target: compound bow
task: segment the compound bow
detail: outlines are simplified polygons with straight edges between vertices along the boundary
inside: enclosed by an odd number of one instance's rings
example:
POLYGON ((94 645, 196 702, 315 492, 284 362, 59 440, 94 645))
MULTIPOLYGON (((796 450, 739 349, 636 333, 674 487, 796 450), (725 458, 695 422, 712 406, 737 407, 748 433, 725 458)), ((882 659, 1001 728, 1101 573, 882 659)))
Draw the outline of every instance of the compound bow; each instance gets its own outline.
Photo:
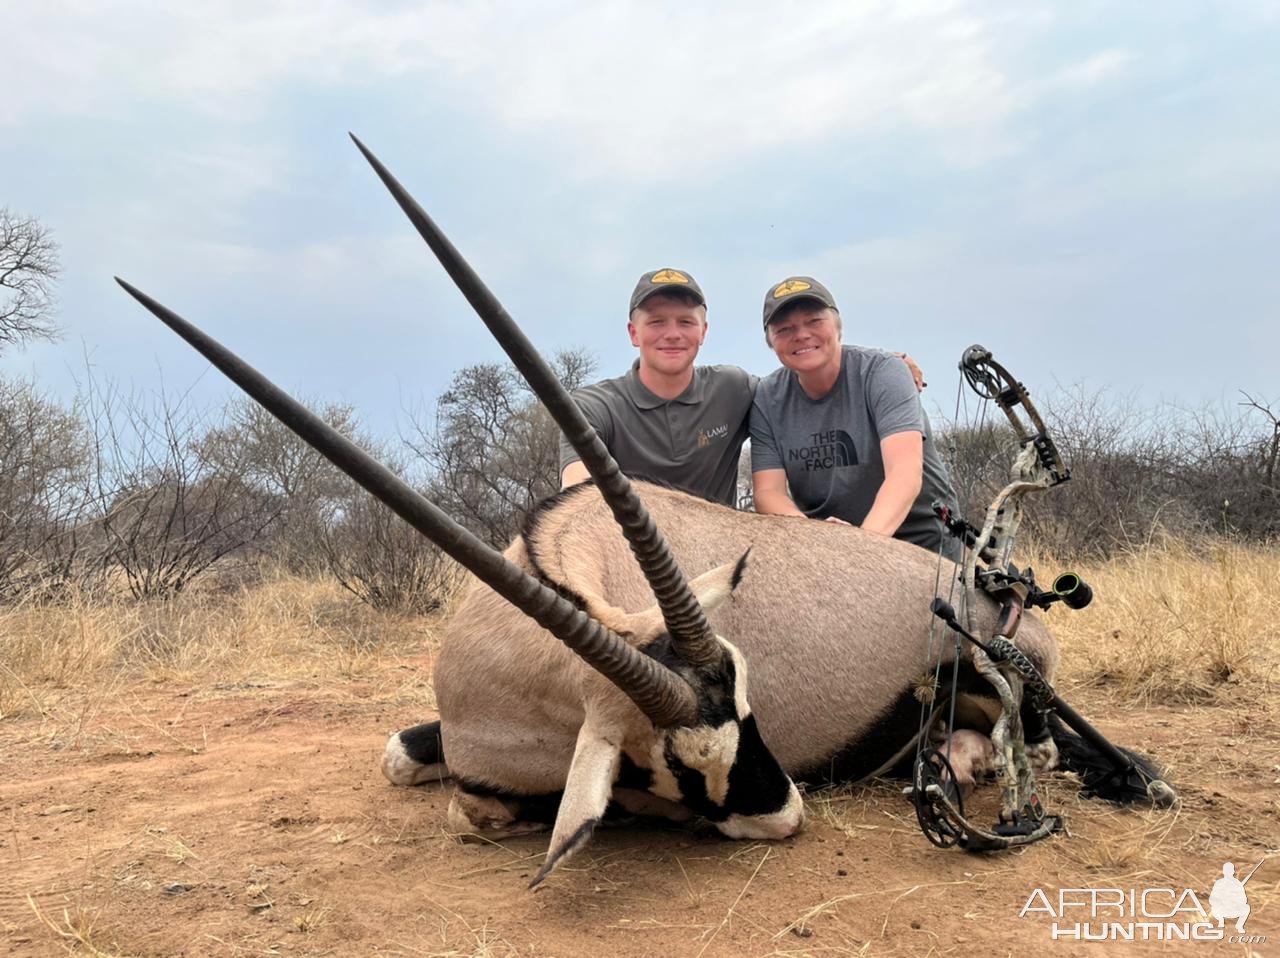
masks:
MULTIPOLYGON (((1071 475, 1028 392, 983 346, 974 345, 964 352, 959 368, 971 388, 985 401, 994 401, 1007 417, 1020 443, 1009 480, 989 505, 980 529, 938 504, 934 508, 947 531, 961 540, 965 553, 959 578, 965 622, 961 624, 952 605, 938 596, 931 611, 960 638, 972 643, 975 668, 994 687, 1002 706, 991 735, 1002 792, 999 821, 987 830, 967 820, 946 754, 925 745, 928 729, 922 728, 912 791, 919 822, 926 837, 941 848, 956 844, 971 850, 997 850, 1034 842, 1064 828, 1062 816, 1046 814, 1039 799, 1021 717, 1023 696, 1043 722, 1050 710, 1096 747, 1111 765, 1110 771, 1085 782, 1086 788, 1096 792, 1124 783, 1144 786, 1153 803, 1166 807, 1177 800, 1174 791, 1163 781, 1148 775, 1059 697, 1013 641, 1025 606, 1046 608, 1059 600, 1072 609, 1083 609, 1092 599, 1092 590, 1076 573, 1062 573, 1047 591, 1037 584, 1032 569, 1021 570, 1011 563, 1013 547, 1021 525, 1024 496, 1068 482, 1071 475), (1000 602, 1001 610, 993 635, 982 640, 975 636, 973 612, 978 589, 1000 602)), ((951 701, 955 702, 957 670, 952 671, 951 701)))

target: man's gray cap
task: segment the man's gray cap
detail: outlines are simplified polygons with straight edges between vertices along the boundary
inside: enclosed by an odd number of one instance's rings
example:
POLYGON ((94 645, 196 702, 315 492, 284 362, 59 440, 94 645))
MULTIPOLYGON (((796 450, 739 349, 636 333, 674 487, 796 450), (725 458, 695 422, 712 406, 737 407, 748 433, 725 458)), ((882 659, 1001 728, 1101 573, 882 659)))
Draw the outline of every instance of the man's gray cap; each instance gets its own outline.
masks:
POLYGON ((668 267, 644 273, 638 281, 630 301, 630 310, 634 310, 645 300, 655 294, 675 289, 682 289, 695 295, 700 305, 706 306, 705 297, 697 283, 688 272, 668 267))
POLYGON ((766 329, 779 309, 794 302, 804 299, 814 300, 825 306, 833 309, 837 308, 834 299, 826 287, 811 277, 805 276, 790 277, 771 287, 766 294, 763 310, 763 325, 766 329))

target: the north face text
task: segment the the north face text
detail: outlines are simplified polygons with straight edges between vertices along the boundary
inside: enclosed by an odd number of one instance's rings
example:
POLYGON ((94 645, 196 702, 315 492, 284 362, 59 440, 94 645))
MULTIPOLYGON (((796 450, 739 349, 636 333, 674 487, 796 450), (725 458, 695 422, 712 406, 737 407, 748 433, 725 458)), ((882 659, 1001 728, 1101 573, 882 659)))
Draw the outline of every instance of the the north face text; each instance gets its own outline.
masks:
POLYGON ((788 448, 788 461, 801 463, 804 471, 822 470, 858 464, 858 460, 853 440, 843 429, 817 431, 808 436, 809 445, 788 448))

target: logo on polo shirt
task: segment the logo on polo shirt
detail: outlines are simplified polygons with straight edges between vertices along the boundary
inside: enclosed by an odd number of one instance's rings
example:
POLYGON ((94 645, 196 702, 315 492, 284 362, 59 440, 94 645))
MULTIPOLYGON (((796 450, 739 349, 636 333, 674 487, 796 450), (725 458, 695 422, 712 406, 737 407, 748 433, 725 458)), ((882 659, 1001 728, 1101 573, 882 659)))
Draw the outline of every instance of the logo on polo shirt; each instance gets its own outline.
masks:
POLYGON ((854 443, 849 434, 841 429, 818 431, 808 436, 809 444, 787 449, 787 458, 789 463, 798 463, 803 471, 809 472, 856 465, 858 460, 854 443))
POLYGON ((710 445, 713 440, 728 436, 728 424, 725 423, 714 427, 699 429, 697 436, 697 446, 702 447, 710 445))

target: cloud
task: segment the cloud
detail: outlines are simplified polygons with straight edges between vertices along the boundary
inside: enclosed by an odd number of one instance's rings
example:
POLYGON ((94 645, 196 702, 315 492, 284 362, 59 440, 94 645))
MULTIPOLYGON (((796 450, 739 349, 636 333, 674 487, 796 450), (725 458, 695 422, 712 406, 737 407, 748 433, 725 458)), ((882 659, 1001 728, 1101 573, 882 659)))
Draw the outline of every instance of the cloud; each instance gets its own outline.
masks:
POLYGON ((111 116, 167 105, 241 122, 263 114, 274 99, 300 87, 346 87, 390 81, 405 109, 436 116, 442 107, 551 148, 579 172, 637 179, 713 174, 718 167, 759 151, 802 150, 836 136, 936 133, 960 162, 974 162, 1009 149, 1001 128, 1020 100, 997 58, 998 33, 1009 26, 988 16, 982 4, 926 0, 852 5, 834 0, 789 8, 759 1, 688 6, 616 2, 513 5, 492 3, 368 6, 349 0, 274 3, 26 5, 9 15, 8 36, 25 38, 5 54, 19 82, 0 104, 0 126, 35 116, 111 116))
POLYGON ((1050 82, 1050 86, 1058 86, 1070 88, 1085 88, 1092 87, 1119 77, 1134 58, 1132 54, 1122 49, 1108 49, 1072 65, 1061 71, 1050 82))

